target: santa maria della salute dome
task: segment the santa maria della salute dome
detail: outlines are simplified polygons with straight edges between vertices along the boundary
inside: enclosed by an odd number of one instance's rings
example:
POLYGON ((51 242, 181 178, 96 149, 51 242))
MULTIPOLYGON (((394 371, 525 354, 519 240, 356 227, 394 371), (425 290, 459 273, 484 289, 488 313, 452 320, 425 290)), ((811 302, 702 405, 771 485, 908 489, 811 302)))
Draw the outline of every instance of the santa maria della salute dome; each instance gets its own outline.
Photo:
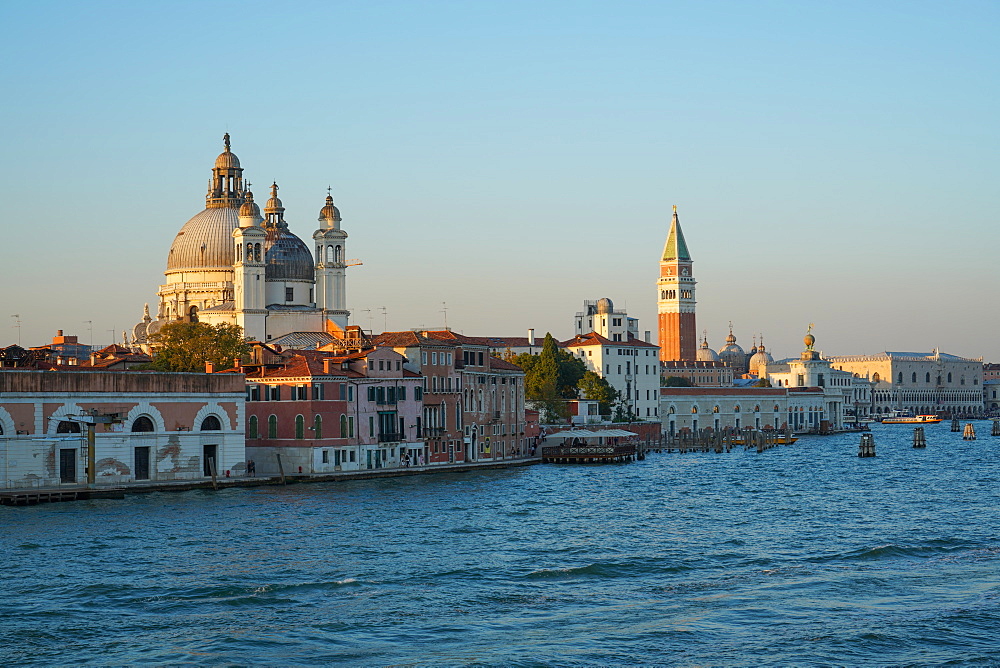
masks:
POLYGON ((246 338, 267 341, 299 333, 330 333, 346 329, 349 313, 346 309, 346 233, 341 228, 341 216, 329 193, 319 215, 320 227, 313 234, 315 253, 289 229, 276 183, 272 183, 263 214, 244 180, 240 160, 231 150, 229 133, 224 136, 224 150, 216 159, 208 186, 204 209, 188 220, 179 230, 166 257, 165 283, 158 290, 158 305, 155 319, 146 305, 142 321, 133 328, 133 342, 141 346, 166 323, 178 321, 234 324, 243 328, 246 338))

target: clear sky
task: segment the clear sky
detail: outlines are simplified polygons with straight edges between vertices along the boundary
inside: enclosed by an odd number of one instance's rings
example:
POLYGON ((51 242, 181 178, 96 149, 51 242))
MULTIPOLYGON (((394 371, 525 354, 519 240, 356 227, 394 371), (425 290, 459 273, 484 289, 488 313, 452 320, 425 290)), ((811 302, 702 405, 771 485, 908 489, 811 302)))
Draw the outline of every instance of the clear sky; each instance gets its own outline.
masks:
POLYGON ((4 2, 0 48, 2 236, 0 251, 2 346, 18 340, 12 314, 20 314, 22 344, 41 345, 62 329, 101 344, 139 320, 145 301, 154 306, 170 243, 184 222, 203 208, 207 179, 226 130, 258 195, 276 178, 292 231, 309 239, 329 184, 343 215, 349 256, 365 263, 348 271, 348 303, 356 323, 378 330, 444 325, 471 335, 523 335, 529 326, 567 339, 583 300, 608 296, 655 333, 657 263, 675 203, 695 262, 699 323, 714 348, 722 347, 730 319, 745 348, 759 331, 776 357, 798 355, 807 324, 816 323, 817 348, 829 354, 933 349, 1000 362, 996 305, 1000 158, 1000 3, 996 2, 467 2, 4 2))

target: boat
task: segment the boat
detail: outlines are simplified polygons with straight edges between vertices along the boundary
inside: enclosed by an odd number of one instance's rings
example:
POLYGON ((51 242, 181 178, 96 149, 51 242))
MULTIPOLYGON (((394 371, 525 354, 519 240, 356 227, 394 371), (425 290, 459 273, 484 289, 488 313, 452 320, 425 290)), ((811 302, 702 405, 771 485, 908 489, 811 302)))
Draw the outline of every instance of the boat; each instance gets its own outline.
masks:
POLYGON ((882 424, 927 424, 940 423, 944 419, 936 415, 918 415, 916 416, 892 416, 886 417, 882 420, 882 424))

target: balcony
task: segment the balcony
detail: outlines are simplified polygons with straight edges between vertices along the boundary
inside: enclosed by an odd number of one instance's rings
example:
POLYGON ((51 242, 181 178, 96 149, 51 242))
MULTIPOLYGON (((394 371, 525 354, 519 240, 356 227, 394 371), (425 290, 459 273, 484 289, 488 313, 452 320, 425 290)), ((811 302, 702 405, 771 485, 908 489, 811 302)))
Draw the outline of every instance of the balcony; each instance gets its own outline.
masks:
POLYGON ((397 442, 403 440, 402 434, 396 433, 380 433, 378 436, 378 443, 397 442))
POLYGON ((423 427, 421 430, 421 435, 428 438, 439 437, 443 435, 447 432, 447 429, 443 427, 423 427))

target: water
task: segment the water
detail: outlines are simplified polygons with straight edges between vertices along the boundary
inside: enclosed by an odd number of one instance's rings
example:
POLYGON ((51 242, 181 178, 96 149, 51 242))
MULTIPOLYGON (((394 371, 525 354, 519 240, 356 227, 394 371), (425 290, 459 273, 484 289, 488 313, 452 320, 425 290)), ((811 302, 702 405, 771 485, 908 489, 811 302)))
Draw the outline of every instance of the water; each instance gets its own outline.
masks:
POLYGON ((762 453, 652 455, 644 462, 602 467, 553 466, 277 488, 153 494, 110 500, 0 510, 0 664, 127 664, 582 665, 602 664, 739 665, 1000 663, 1000 513, 998 507, 1000 440, 988 437, 988 423, 979 422, 980 440, 966 443, 945 424, 927 427, 928 449, 911 449, 912 428, 875 425, 877 458, 858 459, 856 435, 806 439, 762 453))

